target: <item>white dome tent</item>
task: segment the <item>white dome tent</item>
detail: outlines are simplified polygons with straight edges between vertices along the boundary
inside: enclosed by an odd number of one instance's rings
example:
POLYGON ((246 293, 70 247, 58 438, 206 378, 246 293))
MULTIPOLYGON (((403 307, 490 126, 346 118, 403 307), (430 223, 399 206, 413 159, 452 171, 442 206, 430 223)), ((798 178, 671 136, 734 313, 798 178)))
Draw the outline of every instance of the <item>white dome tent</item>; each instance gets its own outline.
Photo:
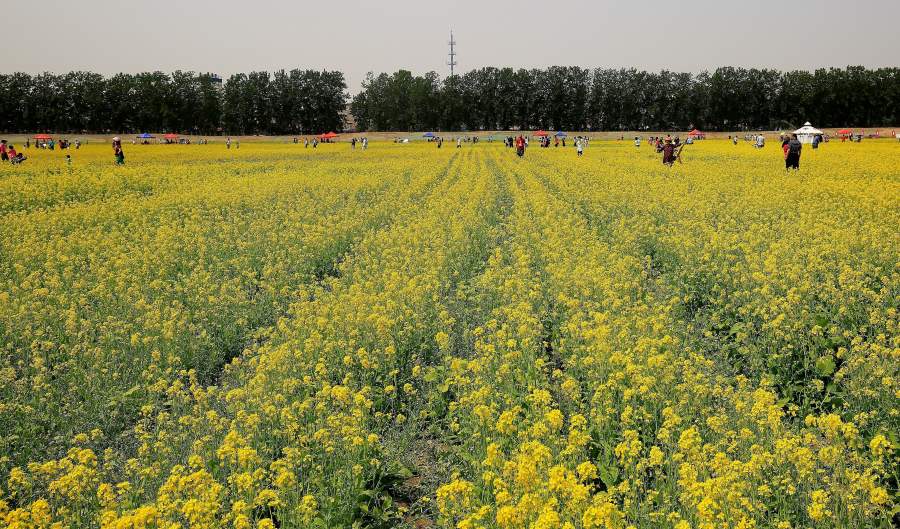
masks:
POLYGON ((799 141, 804 144, 811 144, 816 136, 825 134, 822 131, 813 127, 810 122, 806 122, 803 127, 794 131, 794 134, 796 134, 799 141))

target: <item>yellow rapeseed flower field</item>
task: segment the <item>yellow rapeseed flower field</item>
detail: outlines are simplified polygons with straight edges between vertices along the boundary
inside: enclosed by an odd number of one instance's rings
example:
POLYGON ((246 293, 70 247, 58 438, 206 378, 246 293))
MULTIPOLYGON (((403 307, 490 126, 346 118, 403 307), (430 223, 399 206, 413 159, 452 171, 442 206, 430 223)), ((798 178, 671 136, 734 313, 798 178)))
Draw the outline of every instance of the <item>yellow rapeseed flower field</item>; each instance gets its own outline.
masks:
POLYGON ((178 528, 715 529, 888 528, 900 523, 900 332, 900 147, 895 142, 831 143, 804 152, 800 172, 785 173, 780 150, 711 140, 686 147, 683 164, 665 168, 652 148, 613 141, 592 142, 580 158, 573 148, 530 148, 523 159, 498 143, 452 145, 371 143, 367 151, 344 144, 300 145, 251 142, 227 151, 222 145, 125 146, 126 166, 114 166, 111 147, 92 144, 62 152, 30 149, 25 165, 0 165, 0 528, 174 529, 178 528))

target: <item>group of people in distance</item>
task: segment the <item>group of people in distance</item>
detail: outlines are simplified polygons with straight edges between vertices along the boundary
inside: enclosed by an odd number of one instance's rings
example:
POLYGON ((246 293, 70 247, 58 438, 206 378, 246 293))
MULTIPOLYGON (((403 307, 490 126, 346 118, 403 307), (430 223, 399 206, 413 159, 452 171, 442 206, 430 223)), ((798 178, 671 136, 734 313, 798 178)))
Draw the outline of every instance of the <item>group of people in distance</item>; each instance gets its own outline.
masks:
POLYGON ((528 147, 528 138, 522 135, 518 135, 520 136, 514 137, 510 136, 504 139, 504 143, 505 147, 510 148, 515 148, 517 156, 522 157, 524 156, 526 148, 528 147))
MULTIPOLYGON (((22 163, 28 159, 23 153, 16 150, 14 144, 3 138, 0 142, 0 161, 7 162, 17 165, 22 163)), ((69 149, 74 146, 76 150, 80 149, 81 143, 78 139, 71 141, 67 139, 61 139, 57 142, 51 138, 45 141, 40 141, 35 138, 34 147, 40 149, 44 149, 55 150, 58 145, 60 150, 69 149)), ((31 140, 25 139, 24 148, 27 149, 31 147, 31 140)))
POLYGON ((5 162, 9 162, 12 164, 17 165, 28 159, 21 153, 16 151, 15 147, 5 139, 0 140, 0 161, 5 162))
MULTIPOLYGON (((664 138, 660 136, 653 136, 648 138, 650 145, 655 147, 657 153, 662 154, 663 165, 672 166, 678 159, 685 144, 693 143, 689 137, 683 144, 678 136, 673 139, 670 135, 664 138)), ((783 135, 782 144, 786 170, 799 169, 803 145, 796 134, 783 135)), ((19 165, 27 159, 22 152, 17 152, 14 146, 5 139, 0 141, 0 161, 19 165)), ((504 146, 515 149, 517 156, 523 157, 529 144, 528 136, 520 135, 516 137, 511 136, 504 138, 504 146)), ((120 137, 113 137, 112 144, 116 165, 124 165, 125 157, 120 137)), ((579 136, 574 140, 578 156, 582 156, 589 138, 579 136)), ((748 136, 748 140, 753 142, 755 148, 763 148, 765 144, 764 135, 748 136)), ((360 139, 353 137, 350 142, 353 150, 359 143, 365 151, 368 146, 368 139, 364 137, 360 139)), ((77 139, 72 142, 60 140, 59 145, 61 149, 69 149, 73 144, 77 150, 82 143, 77 139)), ((52 139, 45 143, 35 143, 36 147, 53 149, 55 145, 52 139)), ((555 146, 566 146, 566 137, 555 137, 555 146)), ((304 139, 304 145, 309 148, 310 142, 314 148, 318 146, 318 138, 312 140, 304 139)), ((542 137, 540 146, 547 148, 551 142, 550 137, 542 137)), ((634 146, 640 148, 642 140, 641 136, 634 136, 634 146)), ((440 149, 444 138, 436 137, 432 140, 440 149)), ((225 142, 227 148, 231 149, 232 141, 230 137, 225 142)), ((728 136, 737 146, 738 136, 728 136)), ((463 138, 457 138, 457 148, 461 147, 463 138)), ((466 138, 465 141, 478 142, 477 138, 466 138)), ((293 143, 300 143, 296 137, 293 143)), ((241 146, 237 140, 236 147, 241 146)), ((26 139, 26 149, 29 143, 26 139)))

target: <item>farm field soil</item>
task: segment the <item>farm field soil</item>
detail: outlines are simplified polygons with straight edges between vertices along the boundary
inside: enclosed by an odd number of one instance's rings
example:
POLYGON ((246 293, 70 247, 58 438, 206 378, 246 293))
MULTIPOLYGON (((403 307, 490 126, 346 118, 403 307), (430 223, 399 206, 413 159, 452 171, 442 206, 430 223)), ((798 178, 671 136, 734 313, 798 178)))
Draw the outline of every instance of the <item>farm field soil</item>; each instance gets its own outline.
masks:
POLYGON ((126 165, 115 166, 110 146, 92 143, 69 151, 28 150, 23 165, 0 164, 0 528, 301 528, 616 529, 885 528, 898 525, 900 377, 900 146, 890 139, 805 148, 799 172, 785 173, 780 148, 709 140, 686 146, 683 163, 667 169, 649 146, 596 140, 577 158, 573 148, 529 148, 524 159, 497 143, 454 145, 370 143, 369 149, 256 142, 228 150, 222 145, 125 145, 126 165))

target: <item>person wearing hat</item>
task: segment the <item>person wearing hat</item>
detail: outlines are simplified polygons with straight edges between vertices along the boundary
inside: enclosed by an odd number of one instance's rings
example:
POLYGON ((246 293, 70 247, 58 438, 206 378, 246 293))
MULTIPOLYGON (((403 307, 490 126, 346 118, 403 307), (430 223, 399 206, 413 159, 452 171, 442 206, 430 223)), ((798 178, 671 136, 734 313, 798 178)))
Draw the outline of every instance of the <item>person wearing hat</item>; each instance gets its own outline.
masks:
POLYGON ((674 163, 676 158, 675 155, 675 147, 670 137, 665 138, 665 143, 662 150, 663 156, 663 164, 671 167, 674 163))
POLYGON ((125 159, 121 144, 121 139, 118 137, 113 137, 113 145, 115 160, 116 165, 124 165, 124 161, 125 159))

